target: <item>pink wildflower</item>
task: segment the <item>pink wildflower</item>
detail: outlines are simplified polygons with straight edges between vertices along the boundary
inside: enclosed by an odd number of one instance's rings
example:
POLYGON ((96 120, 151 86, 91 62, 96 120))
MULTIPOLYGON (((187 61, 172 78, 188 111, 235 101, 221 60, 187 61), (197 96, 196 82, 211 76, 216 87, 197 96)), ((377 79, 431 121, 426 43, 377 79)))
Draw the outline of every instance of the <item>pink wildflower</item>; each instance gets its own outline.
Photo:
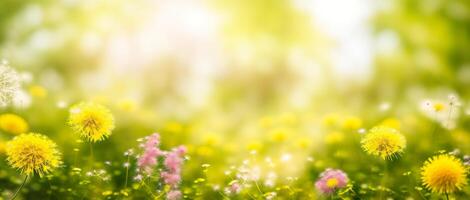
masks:
POLYGON ((346 174, 342 171, 340 170, 327 168, 324 172, 320 173, 320 177, 315 184, 315 187, 322 193, 326 195, 330 195, 336 191, 338 189, 344 188, 347 184, 348 182, 348 178, 346 174))
POLYGON ((241 189, 240 185, 236 182, 231 185, 230 186, 229 191, 230 189, 230 193, 234 194, 239 193, 241 189))
POLYGON ((172 190, 168 192, 167 195, 167 199, 170 200, 177 200, 181 199, 182 194, 181 193, 180 191, 176 190, 172 190))
POLYGON ((143 144, 142 145, 144 149, 144 150, 143 154, 138 157, 138 165, 139 169, 144 171, 149 174, 151 173, 153 167, 156 166, 157 162, 157 158, 162 155, 161 151, 158 147, 160 141, 160 137, 158 133, 155 133, 151 135, 146 137, 147 141, 143 144))
POLYGON ((182 157, 186 154, 187 150, 185 146, 181 145, 177 147, 176 150, 177 154, 181 157, 182 157))
POLYGON ((166 172, 162 172, 161 175, 166 185, 167 184, 173 186, 178 184, 180 182, 181 178, 179 174, 177 174, 166 172))
POLYGON ((180 170, 183 160, 180 155, 179 152, 174 150, 175 151, 169 152, 166 156, 166 160, 165 158, 164 164, 168 171, 175 173, 179 173, 181 169, 180 170))
POLYGON ((166 153, 164 163, 164 165, 166 169, 161 175, 164 180, 165 183, 169 185, 173 188, 177 188, 177 186, 179 183, 181 179, 181 175, 180 175, 183 162, 183 157, 186 152, 186 148, 184 146, 180 146, 176 148, 175 148, 170 152, 166 153))

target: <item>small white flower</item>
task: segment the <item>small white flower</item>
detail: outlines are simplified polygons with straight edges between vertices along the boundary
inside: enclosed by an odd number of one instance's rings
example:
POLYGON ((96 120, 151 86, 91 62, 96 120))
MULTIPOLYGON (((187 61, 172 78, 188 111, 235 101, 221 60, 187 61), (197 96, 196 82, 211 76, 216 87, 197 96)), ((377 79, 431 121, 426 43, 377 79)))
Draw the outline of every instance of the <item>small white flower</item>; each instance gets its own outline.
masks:
POLYGON ((135 176, 134 179, 134 180, 139 181, 141 181, 143 179, 142 175, 139 174, 135 176))
POLYGON ((269 187, 273 187, 274 185, 274 181, 270 179, 267 179, 264 183, 265 185, 269 187))
POLYGON ((358 130, 358 133, 362 134, 366 133, 366 129, 362 128, 358 130))
POLYGON ((214 191, 219 191, 220 189, 220 185, 214 185, 213 188, 214 191))
POLYGON ((27 108, 31 105, 32 101, 31 96, 26 92, 21 89, 18 89, 15 93, 12 100, 12 103, 14 107, 22 109, 27 108))

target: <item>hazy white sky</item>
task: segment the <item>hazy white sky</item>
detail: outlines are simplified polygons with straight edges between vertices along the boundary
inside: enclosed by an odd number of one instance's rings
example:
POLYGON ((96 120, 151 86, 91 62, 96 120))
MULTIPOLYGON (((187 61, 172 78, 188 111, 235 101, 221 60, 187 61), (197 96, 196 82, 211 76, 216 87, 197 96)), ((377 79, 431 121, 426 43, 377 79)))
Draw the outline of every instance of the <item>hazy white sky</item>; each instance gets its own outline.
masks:
POLYGON ((313 18, 314 23, 318 26, 320 30, 324 31, 335 40, 336 44, 331 55, 331 59, 333 63, 336 74, 342 77, 349 77, 357 79, 364 79, 368 76, 370 72, 372 56, 373 40, 369 27, 368 21, 373 13, 373 1, 369 0, 294 0, 295 4, 311 13, 313 18))

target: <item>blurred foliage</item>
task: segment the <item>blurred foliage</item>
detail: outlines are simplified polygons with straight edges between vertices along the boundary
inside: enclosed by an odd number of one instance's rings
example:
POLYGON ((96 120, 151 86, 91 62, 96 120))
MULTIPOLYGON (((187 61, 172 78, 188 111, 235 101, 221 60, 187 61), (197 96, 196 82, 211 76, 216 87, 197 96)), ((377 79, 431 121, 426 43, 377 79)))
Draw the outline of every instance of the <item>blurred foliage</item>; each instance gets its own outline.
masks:
MULTIPOLYGON (((0 55, 25 76, 34 77, 24 81, 22 90, 32 99, 29 106, 2 108, 1 113, 13 113, 25 118, 31 131, 42 133, 54 140, 63 154, 64 166, 46 178, 33 177, 21 192, 21 199, 146 199, 169 189, 160 186, 157 177, 149 186, 133 180, 136 164, 135 158, 131 158, 129 187, 124 187, 126 169, 122 166, 129 159, 122 153, 131 148, 140 152, 136 140, 157 131, 161 134, 162 148, 167 150, 177 145, 186 145, 189 153, 184 165, 181 189, 186 199, 265 199, 275 194, 274 199, 325 199, 313 186, 319 175, 326 168, 338 168, 347 173, 351 182, 332 199, 377 199, 384 196, 396 199, 439 199, 443 196, 433 194, 421 185, 420 168, 426 159, 434 154, 454 152, 459 158, 470 153, 470 140, 468 110, 470 75, 470 2, 465 0, 441 0, 421 1, 415 0, 379 1, 370 25, 374 34, 374 59, 371 77, 361 77, 364 81, 354 81, 346 77, 335 78, 330 54, 335 44, 334 40, 316 26, 312 17, 298 10, 288 0, 273 0, 207 1, 202 13, 216 13, 189 26, 201 31, 199 25, 213 22, 219 26, 216 34, 204 38, 177 28, 179 16, 200 17, 198 13, 191 15, 185 12, 202 8, 189 3, 181 12, 169 12, 173 7, 148 1, 74 1, 24 1, 2 0, 0 4, 0 55), (93 145, 94 161, 90 163, 91 147, 79 138, 66 124, 69 106, 82 100, 98 102, 108 107, 116 118, 116 128, 109 139, 93 145), (407 139, 407 147, 401 157, 392 161, 384 161, 364 153, 360 145, 362 134, 380 123, 401 131, 407 139), (426 115, 419 107, 424 99, 438 99, 449 105, 446 96, 454 93, 460 100, 460 105, 452 105, 458 115, 453 128, 445 127, 451 115, 442 122, 426 115), (229 194, 223 191, 242 179, 236 176, 247 172, 240 169, 259 170, 260 178, 243 182, 241 191, 237 194, 229 194), (158 29, 162 20, 167 30, 158 29), (170 17, 157 14, 168 12, 170 17), (220 43, 213 46, 212 39, 220 43), (271 171, 275 178, 269 177, 271 171)), ((2 153, 0 161, 0 195, 7 200, 24 178, 8 166, 2 153)), ((457 200, 470 197, 470 187, 466 187, 453 195, 457 200)), ((0 137, 0 154, 3 144, 14 136, 2 130, 0 137)))

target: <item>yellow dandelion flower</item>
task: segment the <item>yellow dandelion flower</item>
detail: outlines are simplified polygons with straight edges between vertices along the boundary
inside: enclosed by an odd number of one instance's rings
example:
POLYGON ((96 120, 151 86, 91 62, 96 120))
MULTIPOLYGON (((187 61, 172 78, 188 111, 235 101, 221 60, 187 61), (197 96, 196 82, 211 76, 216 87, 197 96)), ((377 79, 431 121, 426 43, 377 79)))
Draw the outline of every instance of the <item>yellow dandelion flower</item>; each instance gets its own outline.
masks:
POLYGON ((384 120, 381 123, 381 125, 396 129, 400 129, 401 125, 400 121, 395 118, 388 118, 384 120))
POLYGON ((286 125, 295 125, 297 122, 297 116, 291 113, 286 113, 280 116, 280 122, 286 125))
POLYGON ((256 151, 261 150, 263 148, 263 144, 261 142, 255 141, 251 141, 247 144, 246 148, 251 151, 255 150, 256 151))
POLYGON ((337 114, 329 114, 325 116, 324 116, 322 121, 325 126, 330 127, 337 125, 338 122, 340 118, 341 117, 337 114))
POLYGON ((88 140, 88 141, 95 142, 103 140, 111 135, 112 131, 114 128, 114 118, 110 111, 105 107, 101 105, 94 103, 88 102, 86 103, 80 103, 74 106, 70 109, 70 113, 68 123, 76 133, 80 134, 80 136, 88 140))
POLYGON ((269 133, 271 140, 272 140, 276 142, 281 142, 286 141, 289 135, 289 131, 284 129, 276 129, 269 132, 271 133, 269 133))
POLYGON ((346 118, 343 123, 343 126, 345 129, 354 130, 361 128, 362 124, 362 120, 361 119, 357 117, 351 116, 346 118))
POLYGON ((0 129, 2 129, 4 131, 15 134, 19 134, 27 132, 29 127, 26 121, 21 117, 17 115, 13 114, 2 114, 4 115, 0 115, 0 129))
POLYGON ((334 153, 334 157, 337 158, 343 159, 350 158, 352 156, 349 151, 345 150, 338 150, 334 153))
POLYGON ((173 122, 168 122, 165 126, 165 130, 172 133, 179 133, 183 132, 183 125, 177 122, 171 121, 173 122))
POLYGON ((136 110, 137 106, 136 101, 135 101, 132 99, 123 99, 118 102, 117 103, 117 107, 122 110, 127 112, 131 112, 136 110))
POLYGON ((6 144, 6 148, 7 160, 10 165, 14 168, 20 170, 22 174, 27 175, 37 174, 42 177, 42 176, 51 172, 60 165, 60 154, 56 147, 56 144, 45 136, 37 133, 28 133, 26 134, 22 134, 14 138, 6 144))
POLYGON ((213 146, 219 144, 220 139, 217 134, 213 133, 207 133, 203 136, 203 140, 204 144, 211 146, 213 146))
POLYGON ((449 193, 462 189, 467 183, 467 178, 466 180, 467 173, 466 169, 460 160, 450 155, 440 155, 432 157, 425 162, 421 172, 423 185, 432 191, 440 194, 449 193))
POLYGON ((303 138, 299 138, 296 143, 297 143, 297 146, 302 149, 305 149, 309 147, 310 146, 312 142, 310 138, 306 137, 301 137, 303 138))
POLYGON ((47 90, 43 87, 38 85, 34 85, 29 88, 29 92, 32 96, 40 98, 45 98, 47 95, 47 90))
POLYGON ((213 155, 214 153, 214 149, 208 146, 200 146, 196 149, 196 153, 201 156, 205 157, 209 157, 213 155))
POLYGON ((328 144, 334 144, 341 143, 344 139, 344 134, 341 132, 332 132, 328 134, 327 134, 325 138, 325 143, 328 144))
POLYGON ((443 103, 437 102, 438 103, 434 103, 433 106, 434 111, 439 112, 443 110, 444 110, 445 106, 443 103))
POLYGON ((391 159, 395 156, 402 152, 406 146, 406 142, 405 137, 401 134, 395 129, 388 127, 382 126, 378 126, 371 129, 361 141, 362 147, 368 154, 379 156, 383 159, 391 159))
POLYGON ((270 116, 266 116, 261 118, 260 117, 259 122, 260 126, 264 128, 267 128, 273 125, 274 123, 274 121, 272 117, 270 116))

